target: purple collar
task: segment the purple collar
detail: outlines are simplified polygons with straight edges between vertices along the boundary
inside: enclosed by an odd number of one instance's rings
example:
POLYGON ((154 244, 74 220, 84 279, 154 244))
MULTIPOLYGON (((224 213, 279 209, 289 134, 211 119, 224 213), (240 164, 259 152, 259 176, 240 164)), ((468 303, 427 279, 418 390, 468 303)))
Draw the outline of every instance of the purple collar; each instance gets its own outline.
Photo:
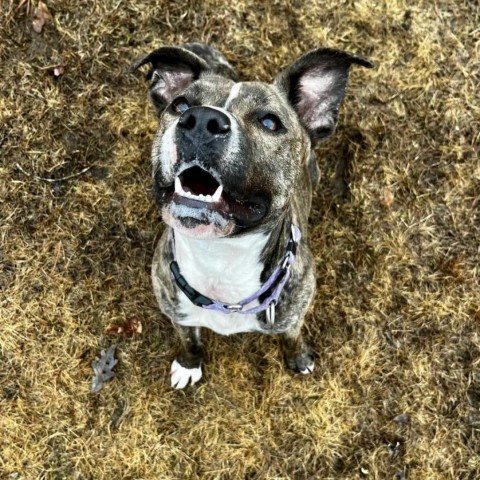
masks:
POLYGON ((267 323, 270 328, 274 325, 275 319, 275 307, 282 291, 291 274, 291 267, 294 263, 297 246, 301 238, 301 233, 298 227, 292 224, 291 229, 291 233, 286 248, 286 252, 281 263, 272 273, 268 279, 257 292, 246 298, 236 304, 230 304, 206 297, 190 286, 186 280, 181 274, 176 258, 175 244, 174 239, 173 229, 170 230, 170 243, 173 259, 170 265, 171 274, 177 285, 180 289, 194 305, 205 309, 217 311, 227 314, 235 313, 242 314, 255 314, 266 310, 267 323), (264 294, 267 295, 260 304, 253 307, 244 309, 249 304, 264 294))

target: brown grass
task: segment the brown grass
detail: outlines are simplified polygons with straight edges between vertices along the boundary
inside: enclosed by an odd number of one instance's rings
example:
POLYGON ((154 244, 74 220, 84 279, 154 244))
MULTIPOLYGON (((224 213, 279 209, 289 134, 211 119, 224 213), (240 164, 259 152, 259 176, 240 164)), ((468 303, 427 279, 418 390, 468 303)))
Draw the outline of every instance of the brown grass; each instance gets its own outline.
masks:
POLYGON ((1 261, 0 284, 0 479, 388 479, 449 479, 480 479, 480 202, 479 4, 474 0, 267 2, 255 0, 187 2, 50 0, 47 4, 54 17, 40 35, 31 30, 32 11, 4 1, 0 27, 1 261), (336 136, 318 149, 322 180, 314 201, 311 229, 318 270, 318 295, 307 328, 318 355, 316 371, 310 379, 291 375, 282 364, 277 339, 250 335, 227 338, 207 335, 208 359, 203 383, 178 393, 167 386, 169 364, 177 346, 170 324, 159 314, 150 286, 149 267, 154 241, 161 228, 150 194, 149 150, 156 125, 143 80, 124 73, 132 60, 162 44, 176 44, 191 40, 208 41, 222 50, 245 78, 268 80, 303 51, 319 46, 337 47, 365 55, 378 63, 375 71, 354 70, 336 136), (117 376, 97 395, 90 394, 92 359, 113 342, 118 346, 117 376), (140 319, 143 334, 111 338, 104 333, 111 324, 140 319), (51 184, 23 174, 15 164, 34 175, 58 179, 90 167, 87 173, 51 184), (56 80, 52 74, 55 65, 65 65, 65 73, 56 80), (393 421, 399 414, 408 414, 408 422, 393 421))

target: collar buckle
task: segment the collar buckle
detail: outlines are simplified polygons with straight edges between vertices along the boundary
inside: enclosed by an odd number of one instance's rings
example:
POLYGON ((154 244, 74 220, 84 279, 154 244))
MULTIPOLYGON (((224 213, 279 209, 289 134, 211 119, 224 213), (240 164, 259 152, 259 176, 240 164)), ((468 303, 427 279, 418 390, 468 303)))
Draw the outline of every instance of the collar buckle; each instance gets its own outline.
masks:
POLYGON ((232 313, 239 312, 243 309, 243 305, 241 304, 227 304, 223 306, 232 313))

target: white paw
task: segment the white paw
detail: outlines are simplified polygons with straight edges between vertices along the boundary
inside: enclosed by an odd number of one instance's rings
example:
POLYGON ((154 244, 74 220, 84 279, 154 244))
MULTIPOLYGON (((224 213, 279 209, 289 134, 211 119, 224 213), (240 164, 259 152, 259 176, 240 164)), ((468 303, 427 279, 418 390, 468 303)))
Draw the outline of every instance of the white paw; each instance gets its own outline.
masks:
POLYGON ((171 378, 171 386, 177 389, 182 389, 186 387, 189 383, 194 384, 200 380, 202 376, 202 372, 201 367, 190 369, 181 366, 177 360, 174 360, 172 363, 170 372, 171 378))
POLYGON ((307 365, 305 369, 301 370, 300 373, 305 375, 310 374, 314 371, 314 367, 315 365, 313 361, 308 365, 307 365))

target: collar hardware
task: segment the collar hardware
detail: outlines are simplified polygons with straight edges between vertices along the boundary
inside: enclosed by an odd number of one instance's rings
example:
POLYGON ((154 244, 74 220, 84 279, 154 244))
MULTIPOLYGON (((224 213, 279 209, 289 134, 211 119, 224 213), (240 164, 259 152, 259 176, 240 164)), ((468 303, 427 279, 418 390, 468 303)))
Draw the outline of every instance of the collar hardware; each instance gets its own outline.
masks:
POLYGON ((226 304, 223 306, 229 310, 229 311, 238 313, 239 312, 243 309, 243 305, 241 304, 226 304))
POLYGON ((173 277, 175 281, 178 286, 191 302, 195 305, 199 307, 203 307, 213 304, 212 300, 202 294, 189 285, 185 278, 181 274, 178 264, 175 260, 170 263, 170 269, 173 277))
POLYGON ((274 325, 275 319, 275 310, 276 302, 272 301, 268 306, 266 312, 266 316, 267 324, 271 329, 274 325))

